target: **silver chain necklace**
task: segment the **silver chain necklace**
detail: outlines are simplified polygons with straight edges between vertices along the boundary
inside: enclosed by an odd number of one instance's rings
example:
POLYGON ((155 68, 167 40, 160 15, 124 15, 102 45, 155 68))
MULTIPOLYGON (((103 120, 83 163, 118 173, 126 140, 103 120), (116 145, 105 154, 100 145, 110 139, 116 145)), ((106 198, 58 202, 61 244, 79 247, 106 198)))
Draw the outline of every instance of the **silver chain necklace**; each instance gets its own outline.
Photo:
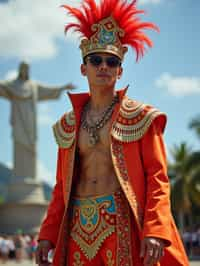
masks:
POLYGON ((115 96, 112 101, 111 103, 105 110, 102 114, 101 118, 99 118, 96 122, 92 123, 88 123, 87 119, 86 117, 91 107, 89 102, 84 106, 81 118, 81 122, 82 128, 86 130, 88 132, 89 136, 89 141, 92 146, 93 146, 98 143, 100 139, 99 134, 99 130, 104 127, 104 126, 110 118, 113 112, 114 107, 115 105, 118 101, 118 97, 116 96, 115 96))

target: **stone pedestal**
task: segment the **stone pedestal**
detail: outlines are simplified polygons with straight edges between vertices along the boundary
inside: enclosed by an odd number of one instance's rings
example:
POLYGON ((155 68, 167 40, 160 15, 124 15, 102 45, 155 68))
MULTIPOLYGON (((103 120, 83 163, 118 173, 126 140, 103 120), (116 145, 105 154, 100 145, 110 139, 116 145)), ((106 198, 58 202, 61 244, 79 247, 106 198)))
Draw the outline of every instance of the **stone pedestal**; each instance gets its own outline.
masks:
POLYGON ((1 216, 0 221, 0 233, 7 234, 11 234, 16 233, 16 231, 20 229, 25 233, 38 233, 40 226, 45 214, 47 209, 48 203, 45 199, 42 184, 38 181, 31 179, 25 178, 27 179, 21 179, 10 182, 8 186, 8 195, 5 203, 0 205, 0 212, 1 216))

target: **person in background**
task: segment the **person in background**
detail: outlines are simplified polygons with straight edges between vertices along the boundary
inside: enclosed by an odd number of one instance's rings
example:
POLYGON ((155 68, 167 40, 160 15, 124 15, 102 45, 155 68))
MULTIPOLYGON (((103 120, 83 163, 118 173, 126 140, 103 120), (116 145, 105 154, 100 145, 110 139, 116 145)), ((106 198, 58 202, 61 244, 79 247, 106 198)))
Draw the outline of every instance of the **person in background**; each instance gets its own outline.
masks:
POLYGON ((16 251, 14 241, 12 236, 9 236, 8 239, 9 254, 9 259, 13 259, 12 260, 16 258, 16 251))
POLYGON ((8 236, 3 236, 5 237, 1 237, 0 242, 0 252, 2 263, 6 263, 8 261, 9 257, 10 248, 9 245, 9 240, 8 236))
POLYGON ((37 236, 35 235, 31 235, 30 241, 29 243, 30 251, 29 256, 31 260, 34 260, 35 258, 35 254, 37 247, 37 243, 38 245, 37 240, 37 236))

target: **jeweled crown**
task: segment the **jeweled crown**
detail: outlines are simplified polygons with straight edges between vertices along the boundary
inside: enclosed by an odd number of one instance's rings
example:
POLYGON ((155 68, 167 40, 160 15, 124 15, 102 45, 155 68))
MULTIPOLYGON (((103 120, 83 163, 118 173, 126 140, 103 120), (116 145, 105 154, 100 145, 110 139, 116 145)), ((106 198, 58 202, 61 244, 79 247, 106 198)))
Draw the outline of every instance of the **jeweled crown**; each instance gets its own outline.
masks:
POLYGON ((124 55, 127 51, 128 49, 127 47, 122 45, 120 41, 120 38, 124 36, 124 32, 123 29, 119 28, 117 24, 111 15, 110 17, 106 18, 102 20, 97 24, 93 24, 92 26, 92 30, 94 33, 89 40, 85 38, 81 40, 80 48, 82 52, 82 56, 83 58, 88 55, 92 53, 101 52, 105 52, 113 54, 117 56, 122 60, 123 60, 124 55))
POLYGON ((146 46, 152 47, 152 42, 142 30, 151 29, 158 30, 158 27, 152 23, 140 21, 142 20, 137 15, 145 12, 142 10, 138 10, 136 6, 137 0, 133 0, 129 1, 125 0, 101 0, 98 5, 95 0, 82 0, 79 9, 68 5, 62 5, 67 10, 69 15, 75 18, 76 22, 68 23, 65 28, 66 33, 70 28, 81 34, 82 40, 80 46, 83 58, 91 53, 102 52, 110 53, 118 56, 122 60, 130 45, 135 50, 136 54, 136 60, 143 56, 146 46))

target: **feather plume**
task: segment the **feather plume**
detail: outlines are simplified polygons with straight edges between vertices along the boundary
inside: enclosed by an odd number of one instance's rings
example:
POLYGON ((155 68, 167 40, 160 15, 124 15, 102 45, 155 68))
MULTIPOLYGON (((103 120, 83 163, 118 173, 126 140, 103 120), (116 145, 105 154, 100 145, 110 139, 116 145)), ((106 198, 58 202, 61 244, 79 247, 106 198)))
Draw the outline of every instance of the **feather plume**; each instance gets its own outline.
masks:
POLYGON ((77 23, 69 23, 65 28, 65 32, 67 33, 69 29, 73 29, 75 31, 80 33, 82 37, 86 37, 88 40, 94 33, 92 30, 92 25, 97 23, 107 17, 112 16, 118 25, 124 32, 124 36, 120 38, 122 45, 129 45, 135 50, 136 54, 136 60, 143 56, 147 46, 151 48, 153 44, 149 37, 144 33, 144 30, 154 30, 159 31, 158 27, 155 24, 147 22, 142 22, 139 15, 144 13, 144 10, 138 10, 136 6, 138 0, 132 0, 131 2, 126 0, 101 0, 98 6, 94 0, 82 0, 80 9, 72 7, 68 5, 62 5, 67 10, 68 14, 75 18, 77 21, 77 23))

